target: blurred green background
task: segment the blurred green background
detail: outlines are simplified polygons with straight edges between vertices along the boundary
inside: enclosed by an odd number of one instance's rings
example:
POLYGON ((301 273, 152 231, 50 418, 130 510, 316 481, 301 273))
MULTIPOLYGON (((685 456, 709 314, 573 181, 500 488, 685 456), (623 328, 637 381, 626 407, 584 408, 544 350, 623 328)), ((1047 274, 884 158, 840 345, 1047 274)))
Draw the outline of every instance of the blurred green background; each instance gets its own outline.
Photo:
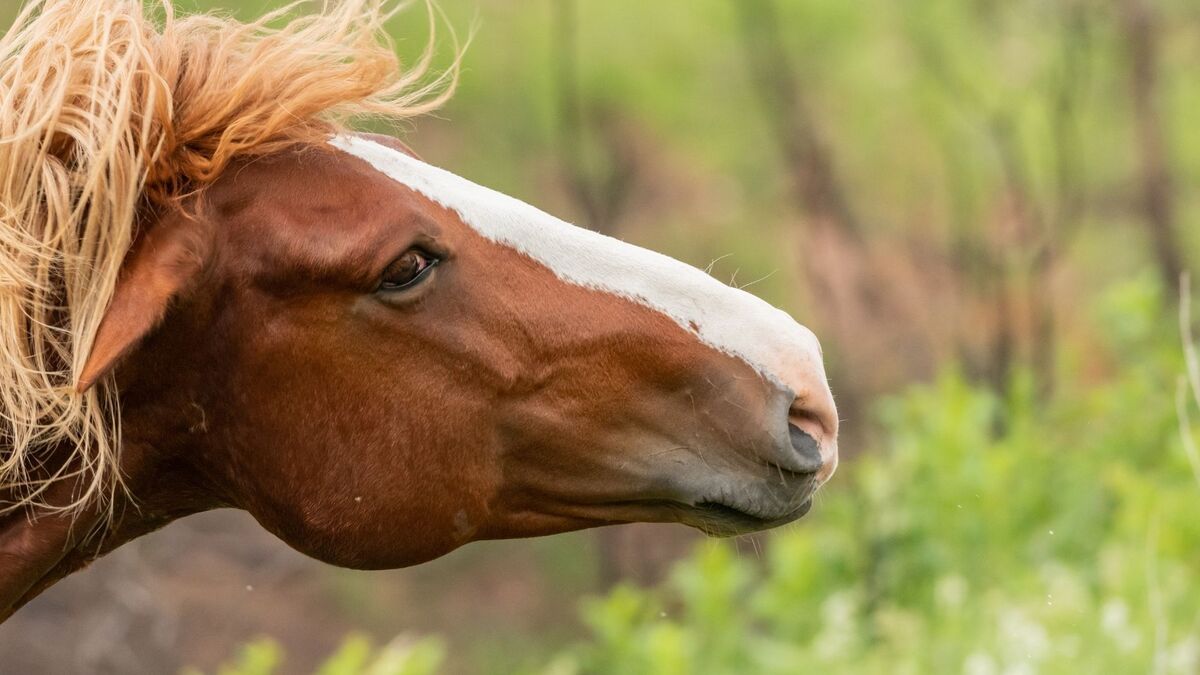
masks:
MULTIPOLYGON (((235 513, 205 514, 126 547, 37 600, 0 630, 0 672, 219 672, 430 673, 969 673, 1200 673, 1200 463, 1191 447, 1195 403, 1179 378, 1188 370, 1179 318, 1179 278, 1200 255, 1200 4, 1183 0, 441 0, 447 22, 471 40, 456 98, 437 116, 413 121, 402 135, 425 159, 592 228, 672 254, 782 305, 821 336, 844 423, 842 468, 804 521, 766 535, 708 542, 677 526, 634 526, 530 541, 477 543, 426 566, 379 574, 340 571, 303 559, 235 513)), ((426 38, 419 8, 400 16, 392 28, 402 55, 417 54, 426 38)), ((249 17, 276 2, 179 2, 249 17)), ((4 0, 0 21, 10 20, 17 3, 4 0)))

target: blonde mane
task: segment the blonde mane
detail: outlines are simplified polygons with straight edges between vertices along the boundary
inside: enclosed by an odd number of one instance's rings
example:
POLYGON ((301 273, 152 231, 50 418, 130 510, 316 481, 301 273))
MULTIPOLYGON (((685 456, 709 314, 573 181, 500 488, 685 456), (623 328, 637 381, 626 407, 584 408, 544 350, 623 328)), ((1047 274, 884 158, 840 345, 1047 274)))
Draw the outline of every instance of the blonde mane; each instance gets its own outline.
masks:
POLYGON ((233 160, 276 152, 287 146, 321 141, 363 116, 400 120, 430 111, 443 103, 453 87, 457 64, 431 80, 432 41, 413 66, 402 71, 382 26, 396 12, 380 0, 346 0, 315 14, 299 15, 295 4, 248 24, 212 15, 175 16, 170 0, 147 12, 140 0, 31 0, 0 42, 0 501, 0 514, 32 504, 61 511, 108 504, 119 486, 120 425, 113 382, 105 381, 83 393, 76 384, 136 231, 139 211, 204 190, 233 160), (47 486, 64 478, 77 485, 69 499, 45 503, 47 486), (61 465, 62 448, 70 449, 69 461, 61 465))

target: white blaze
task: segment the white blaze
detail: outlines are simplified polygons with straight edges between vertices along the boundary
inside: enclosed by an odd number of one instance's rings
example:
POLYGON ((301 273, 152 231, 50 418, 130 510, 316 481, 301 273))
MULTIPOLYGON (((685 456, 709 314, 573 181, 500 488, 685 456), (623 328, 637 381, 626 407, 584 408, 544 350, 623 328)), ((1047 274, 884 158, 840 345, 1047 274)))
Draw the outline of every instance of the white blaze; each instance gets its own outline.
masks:
POLYGON ((384 174, 458 214, 465 223, 488 240, 514 249, 541 263, 566 282, 620 296, 664 314, 709 346, 741 359, 765 377, 784 386, 820 411, 832 406, 816 336, 785 313, 747 292, 725 285, 703 271, 673 258, 570 224, 514 198, 476 184, 376 142, 356 136, 340 135, 329 141, 334 146, 365 161, 384 174))

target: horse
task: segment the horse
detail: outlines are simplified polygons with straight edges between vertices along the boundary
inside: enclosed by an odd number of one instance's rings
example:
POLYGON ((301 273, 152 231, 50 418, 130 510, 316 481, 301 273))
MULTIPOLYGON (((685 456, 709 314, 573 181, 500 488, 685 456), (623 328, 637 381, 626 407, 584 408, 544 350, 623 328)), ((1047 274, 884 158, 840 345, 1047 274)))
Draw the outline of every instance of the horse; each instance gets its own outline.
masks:
POLYGON ((0 621, 57 581, 113 549, 187 515, 218 508, 242 509, 300 553, 343 567, 375 570, 420 564, 475 540, 537 536, 628 522, 679 522, 721 537, 773 527, 802 517, 837 465, 838 418, 816 337, 786 313, 685 263, 567 223, 428 163, 394 137, 357 131, 363 118, 397 123, 438 107, 454 89, 456 66, 431 75, 432 45, 409 68, 402 67, 383 30, 393 11, 378 0, 353 0, 297 17, 292 7, 248 23, 200 13, 178 18, 169 2, 147 11, 139 0, 30 0, 0 46, 0 621))

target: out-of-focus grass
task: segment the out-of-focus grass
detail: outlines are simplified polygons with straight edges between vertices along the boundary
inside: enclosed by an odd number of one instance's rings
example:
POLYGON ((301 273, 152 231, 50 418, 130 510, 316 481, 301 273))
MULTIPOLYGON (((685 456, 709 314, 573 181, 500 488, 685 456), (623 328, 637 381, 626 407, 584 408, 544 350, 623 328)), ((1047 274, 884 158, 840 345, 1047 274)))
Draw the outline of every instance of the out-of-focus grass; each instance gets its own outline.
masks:
MULTIPOLYGON (((398 638, 383 646, 376 647, 363 635, 349 635, 334 653, 316 669, 315 675, 435 675, 445 658, 445 648, 441 641, 428 638, 421 640, 398 638)), ((269 638, 264 637, 244 645, 232 659, 216 668, 215 675, 273 675, 282 669, 285 660, 282 648, 269 638)), ((182 675, 204 675, 199 670, 185 669, 182 675)))

